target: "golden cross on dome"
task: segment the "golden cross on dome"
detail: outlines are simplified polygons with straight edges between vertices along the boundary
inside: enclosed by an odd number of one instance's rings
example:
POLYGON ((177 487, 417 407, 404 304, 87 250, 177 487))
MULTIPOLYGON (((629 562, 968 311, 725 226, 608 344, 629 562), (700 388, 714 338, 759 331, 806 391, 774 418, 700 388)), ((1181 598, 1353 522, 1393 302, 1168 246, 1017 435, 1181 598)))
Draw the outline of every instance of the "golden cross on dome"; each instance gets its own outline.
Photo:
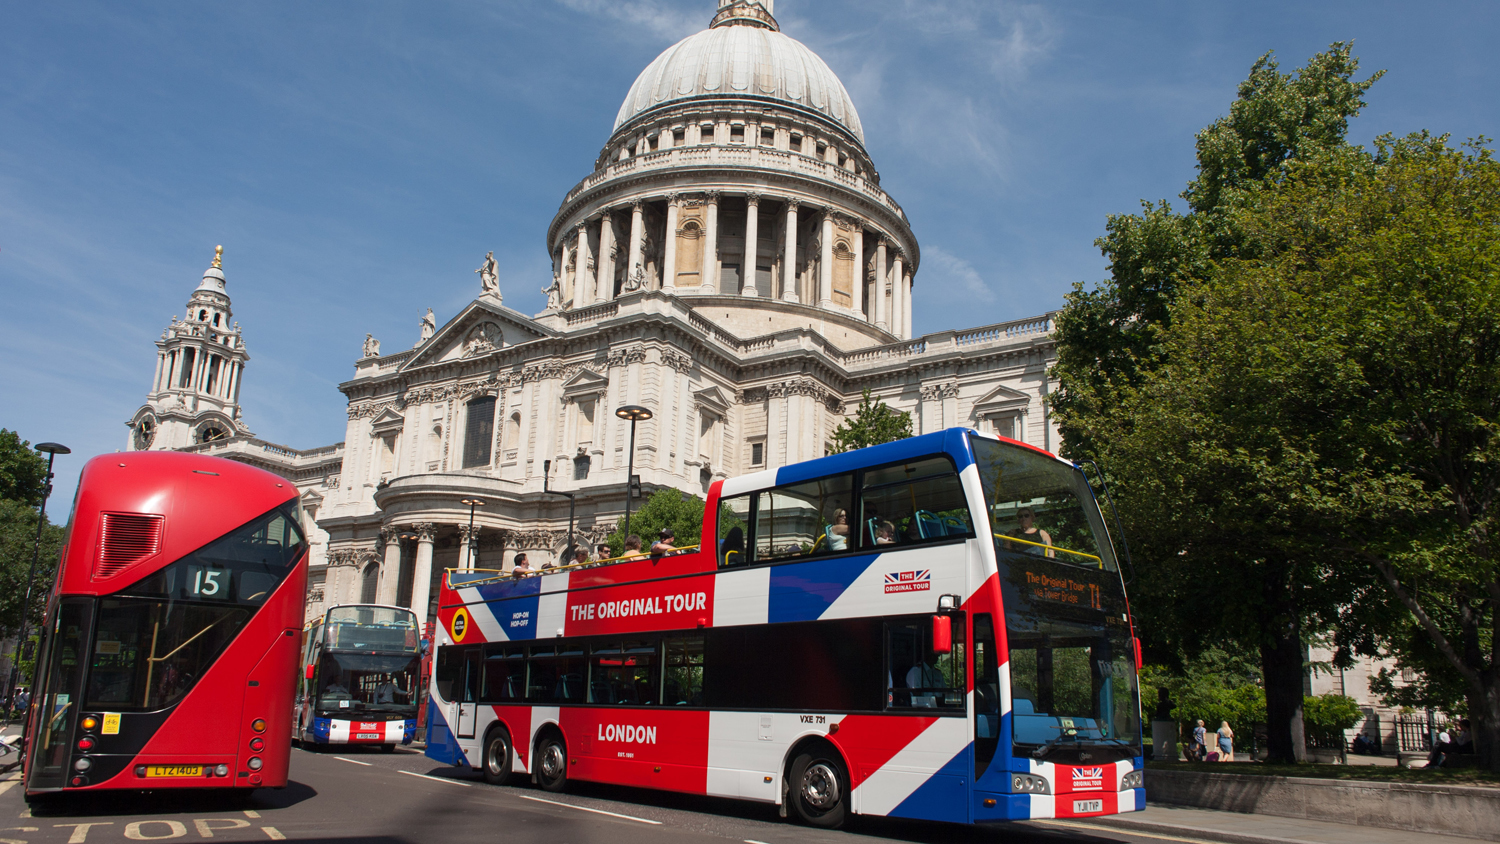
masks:
POLYGON ((215 249, 215 256, 212 265, 213 268, 220 269, 222 265, 222 261, 223 245, 217 245, 215 249))

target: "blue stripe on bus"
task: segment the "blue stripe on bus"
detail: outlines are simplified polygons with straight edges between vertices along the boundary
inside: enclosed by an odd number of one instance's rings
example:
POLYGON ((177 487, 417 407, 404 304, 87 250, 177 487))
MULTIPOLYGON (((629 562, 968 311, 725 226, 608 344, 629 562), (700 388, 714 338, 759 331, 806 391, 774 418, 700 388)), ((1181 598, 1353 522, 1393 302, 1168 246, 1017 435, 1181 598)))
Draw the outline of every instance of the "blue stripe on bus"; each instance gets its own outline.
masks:
MULTIPOLYGON (((542 577, 527 577, 522 579, 493 581, 475 587, 485 603, 482 608, 491 613, 506 640, 536 639, 536 627, 542 577)), ((478 607, 471 607, 471 612, 478 611, 478 607)))
POLYGON ((960 472, 973 462, 972 451, 961 427, 945 430, 791 465, 777 470, 775 483, 779 486, 854 471, 858 469, 917 458, 943 452, 952 456, 960 472))
POLYGON ((873 562, 878 555, 862 555, 771 567, 769 583, 767 619, 768 623, 817 620, 873 562))
POLYGON ((888 816, 959 823, 969 823, 969 793, 968 782, 971 769, 971 756, 972 742, 932 775, 917 789, 891 811, 888 816))
POLYGON ((433 701, 429 699, 428 705, 426 745, 424 755, 437 761, 451 765, 467 764, 467 759, 459 747, 456 738, 446 721, 442 716, 440 707, 433 701))

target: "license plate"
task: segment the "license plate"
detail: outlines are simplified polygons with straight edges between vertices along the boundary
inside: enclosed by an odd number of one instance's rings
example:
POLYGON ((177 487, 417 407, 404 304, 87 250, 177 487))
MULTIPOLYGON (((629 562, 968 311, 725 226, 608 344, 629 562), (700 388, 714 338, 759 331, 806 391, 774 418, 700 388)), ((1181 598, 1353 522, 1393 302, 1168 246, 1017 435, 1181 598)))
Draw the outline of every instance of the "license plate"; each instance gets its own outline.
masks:
POLYGON ((1103 801, 1099 799, 1091 800, 1075 800, 1073 804, 1073 809, 1074 813, 1097 813, 1103 811, 1103 801))
POLYGON ((379 733, 357 733, 355 736, 356 739, 365 740, 380 740, 383 736, 379 733))
POLYGON ((171 777, 199 777, 203 775, 203 767, 199 765, 149 765, 146 774, 148 778, 171 777))

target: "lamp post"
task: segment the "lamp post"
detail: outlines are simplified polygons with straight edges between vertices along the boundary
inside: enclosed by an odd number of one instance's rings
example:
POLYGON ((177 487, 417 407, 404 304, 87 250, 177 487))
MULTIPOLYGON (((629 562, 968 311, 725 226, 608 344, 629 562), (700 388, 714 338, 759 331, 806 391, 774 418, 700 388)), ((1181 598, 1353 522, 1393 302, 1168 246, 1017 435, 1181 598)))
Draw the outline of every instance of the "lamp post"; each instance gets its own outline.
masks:
POLYGON ((628 455, 627 484, 626 506, 624 524, 624 536, 629 537, 629 526, 631 507, 631 497, 634 479, 633 464, 636 422, 648 420, 653 417, 653 412, 645 407, 637 405, 627 405, 619 408, 615 411, 617 417, 629 420, 631 425, 630 445, 628 455))
MULTIPOLYGON (((565 548, 565 554, 571 554, 574 550, 574 521, 576 502, 576 497, 574 493, 550 490, 549 485, 551 460, 544 460, 544 494, 549 494, 567 497, 570 502, 568 536, 567 544, 565 548)), ((571 556, 563 561, 564 566, 571 563, 571 556)))
MULTIPOLYGON (((46 504, 52 490, 53 468, 55 457, 59 454, 70 454, 71 450, 63 445, 50 442, 36 444, 35 449, 48 454, 47 472, 44 483, 43 496, 40 508, 32 562, 29 569, 27 585, 22 607, 22 618, 19 636, 17 642, 17 650, 12 660, 12 670, 8 688, 9 700, 13 702, 14 698, 20 658, 23 654, 28 635, 29 609, 36 568, 39 562, 40 542, 46 521, 46 504)), ((28 685, 35 687, 35 665, 28 685)))
POLYGON ((462 504, 469 506, 470 510, 470 516, 468 528, 467 553, 467 557, 464 569, 472 571, 473 551, 476 540, 474 533, 474 520, 475 508, 478 506, 483 506, 486 502, 481 499, 470 499, 466 498, 461 500, 462 504))

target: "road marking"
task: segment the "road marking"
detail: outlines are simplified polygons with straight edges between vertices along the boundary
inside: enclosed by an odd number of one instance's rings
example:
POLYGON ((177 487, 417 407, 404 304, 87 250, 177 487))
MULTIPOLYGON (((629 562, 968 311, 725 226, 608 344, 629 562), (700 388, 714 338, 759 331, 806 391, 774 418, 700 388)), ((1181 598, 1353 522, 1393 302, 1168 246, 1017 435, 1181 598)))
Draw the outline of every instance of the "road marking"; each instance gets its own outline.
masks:
POLYGON ((364 766, 372 766, 372 763, 365 762, 342 757, 335 756, 334 758, 338 760, 364 766))
POLYGON ((17 780, 7 780, 9 781, 0 782, 0 794, 4 793, 16 785, 17 780))
POLYGON ((653 825, 662 825, 662 822, 628 815, 545 799, 524 794, 519 796, 523 799, 594 813, 615 817, 653 825))
POLYGON ((1109 832, 1119 834, 1192 844, 1213 844, 1203 839, 1196 839, 1145 832, 1121 826, 1111 826, 1054 820, 1037 820, 1036 823, 1071 827, 1109 832))
POLYGON ((400 770, 398 773, 445 783, 458 785, 464 787, 471 787, 470 783, 461 782, 450 778, 442 778, 400 770))
POLYGON ((86 822, 88 823, 64 824, 53 824, 54 828, 65 828, 72 827, 73 831, 70 836, 67 844, 84 844, 89 831, 93 826, 100 825, 113 825, 114 822, 86 822))
POLYGON ((767 842, 755 841, 756 840, 745 839, 743 844, 767 844, 767 842))
POLYGON ((286 836, 274 827, 266 826, 260 828, 271 840, 285 840, 286 836))
POLYGON ((253 810, 244 810, 244 813, 248 818, 257 819, 261 817, 259 813, 253 810))

